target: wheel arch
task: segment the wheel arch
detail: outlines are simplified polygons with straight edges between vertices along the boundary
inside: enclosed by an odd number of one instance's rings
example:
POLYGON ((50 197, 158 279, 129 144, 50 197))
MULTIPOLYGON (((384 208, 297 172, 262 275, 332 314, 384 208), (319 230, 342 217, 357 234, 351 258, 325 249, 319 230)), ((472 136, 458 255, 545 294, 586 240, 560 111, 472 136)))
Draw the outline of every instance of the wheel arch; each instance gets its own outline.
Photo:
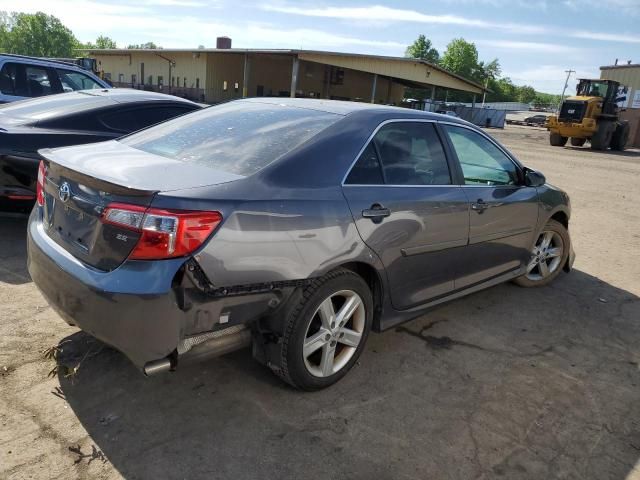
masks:
MULTIPOLYGON (((562 224, 569 232, 569 224, 570 216, 568 211, 565 211, 561 206, 551 214, 545 222, 545 224, 550 220, 554 220, 562 224)), ((571 271, 572 266, 572 262, 573 248, 571 244, 569 245, 570 253, 565 263, 562 267, 564 271, 568 272, 571 271)), ((571 242, 571 240, 569 234, 569 238, 571 242)))
POLYGON ((569 225, 569 216, 566 212, 562 210, 558 210, 549 217, 549 220, 554 220, 560 223, 566 228, 568 229, 569 225))
POLYGON ((382 311, 383 302, 384 286, 381 274, 375 267, 367 263, 359 261, 351 261, 336 267, 351 270, 365 280, 371 291, 374 308, 372 329, 376 331, 380 331, 380 322, 382 311))

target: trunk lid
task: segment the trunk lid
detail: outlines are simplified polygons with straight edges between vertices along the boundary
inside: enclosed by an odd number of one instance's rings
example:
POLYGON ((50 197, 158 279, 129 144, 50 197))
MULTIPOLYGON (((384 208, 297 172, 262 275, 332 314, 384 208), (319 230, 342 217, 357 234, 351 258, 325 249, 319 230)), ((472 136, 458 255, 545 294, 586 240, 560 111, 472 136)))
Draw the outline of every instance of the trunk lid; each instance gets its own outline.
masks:
POLYGON ((140 238, 139 232, 100 221, 103 211, 110 203, 122 203, 149 207, 157 192, 206 186, 232 181, 243 177, 155 155, 131 148, 113 141, 94 144, 39 151, 48 167, 44 191, 43 219, 46 231, 51 238, 77 258, 99 270, 108 271, 115 269, 127 258, 140 238))

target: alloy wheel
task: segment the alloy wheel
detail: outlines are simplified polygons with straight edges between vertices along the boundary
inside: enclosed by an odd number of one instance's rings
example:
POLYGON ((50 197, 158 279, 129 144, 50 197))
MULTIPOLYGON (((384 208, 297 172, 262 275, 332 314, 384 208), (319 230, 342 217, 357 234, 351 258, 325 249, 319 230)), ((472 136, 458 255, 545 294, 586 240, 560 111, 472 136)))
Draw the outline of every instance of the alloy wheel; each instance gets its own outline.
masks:
POLYGON ((539 236, 533 248, 531 258, 527 266, 526 273, 526 278, 532 281, 540 281, 550 276, 559 268, 563 256, 564 244, 561 235, 554 231, 548 230, 542 232, 539 236))
POLYGON ((327 377, 336 373, 344 367, 354 355, 360 343, 364 332, 366 320, 366 312, 363 300, 357 293, 351 290, 342 290, 332 294, 321 303, 312 317, 306 331, 303 349, 304 363, 310 374, 317 377, 327 377))

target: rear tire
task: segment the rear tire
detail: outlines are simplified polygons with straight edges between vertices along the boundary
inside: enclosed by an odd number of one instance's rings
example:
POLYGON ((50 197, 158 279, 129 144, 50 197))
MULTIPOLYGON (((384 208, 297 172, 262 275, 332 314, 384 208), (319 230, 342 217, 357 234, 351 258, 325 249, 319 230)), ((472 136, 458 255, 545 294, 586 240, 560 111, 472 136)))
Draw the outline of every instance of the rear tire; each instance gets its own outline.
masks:
POLYGON ((338 269, 316 280, 303 291, 301 301, 288 310, 282 339, 281 360, 281 368, 274 372, 293 387, 309 391, 325 388, 337 382, 352 368, 362 353, 373 320, 373 302, 371 292, 366 282, 358 275, 350 270, 338 269))
POLYGON ((603 151, 608 149, 610 145, 615 127, 610 121, 601 121, 598 125, 597 130, 591 139, 591 148, 594 150, 598 150, 603 151))
POLYGON ((560 134, 556 133, 550 133, 550 145, 553 146, 561 147, 566 145, 568 138, 568 137, 561 136, 560 134))
POLYGON ((537 237, 532 249, 531 257, 527 266, 527 272, 513 281, 518 285, 524 287, 540 287, 549 284, 559 275, 567 261, 570 250, 570 239, 567 228, 560 223, 554 220, 549 220, 537 237))
POLYGON ((613 134, 610 145, 612 150, 620 151, 624 151, 629 138, 630 132, 630 127, 628 121, 624 121, 617 123, 615 131, 613 134))
POLYGON ((571 140, 571 145, 577 147, 581 147, 585 144, 586 140, 585 138, 580 138, 572 137, 571 140))

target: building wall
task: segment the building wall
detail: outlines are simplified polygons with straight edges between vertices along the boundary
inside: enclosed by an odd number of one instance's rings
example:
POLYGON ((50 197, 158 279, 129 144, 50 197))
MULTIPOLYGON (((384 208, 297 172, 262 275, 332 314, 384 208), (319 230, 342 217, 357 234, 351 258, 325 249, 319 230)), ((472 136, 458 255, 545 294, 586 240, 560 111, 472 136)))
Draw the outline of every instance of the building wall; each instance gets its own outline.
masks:
MULTIPOLYGON (((307 97, 340 99, 356 101, 370 102, 373 88, 374 75, 370 73, 313 62, 300 61, 297 95, 307 97), (341 83, 337 83, 337 70, 340 70, 341 83)), ((386 103, 400 104, 404 95, 404 87, 386 77, 378 76, 376 84, 375 103, 388 104, 386 103)))
POLYGON ((299 59, 353 69, 361 72, 376 73, 383 76, 401 78, 415 82, 428 84, 450 89, 456 89, 481 94, 483 90, 479 87, 475 87, 451 75, 423 63, 404 59, 386 58, 379 58, 364 56, 343 55, 323 53, 300 52, 299 59))
POLYGON ((134 51, 130 53, 117 54, 113 53, 97 53, 93 55, 98 61, 98 68, 104 72, 105 77, 119 87, 144 88, 179 95, 189 92, 200 101, 206 80, 206 54, 199 52, 178 52, 162 53, 163 58, 151 52, 144 52, 134 51), (169 61, 164 58, 172 60, 176 64, 170 68, 169 61), (161 83, 159 77, 163 77, 161 83))
POLYGON ((628 146, 640 147, 640 108, 637 103, 634 104, 634 99, 640 98, 640 65, 635 66, 622 66, 609 68, 605 67, 601 67, 601 78, 620 82, 620 83, 629 87, 629 101, 627 110, 621 113, 621 118, 629 121, 630 127, 630 136, 628 146))
POLYGON ((602 66, 600 78, 604 79, 613 80, 629 87, 631 96, 631 99, 633 99, 635 92, 640 90, 640 65, 638 66, 623 66, 608 68, 602 66))
POLYGON ((250 72, 247 93, 249 97, 260 96, 290 96, 293 56, 289 55, 249 55, 250 63, 250 72))
POLYGON ((205 101, 209 103, 216 103, 242 97, 244 62, 245 55, 242 53, 207 53, 206 84, 205 101))

